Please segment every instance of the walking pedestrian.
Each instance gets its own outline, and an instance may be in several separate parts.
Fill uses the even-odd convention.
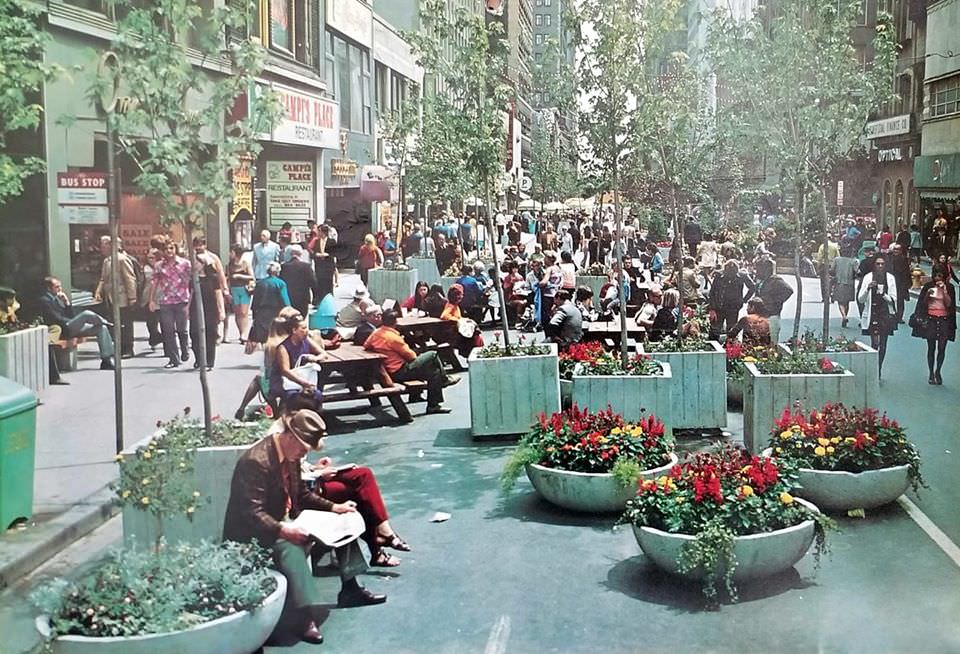
[[[281,271],[281,265],[275,261],[267,266],[267,277],[258,281],[255,287],[252,299],[251,306],[253,317],[253,324],[248,339],[247,350],[250,354],[256,346],[250,343],[258,344],[265,342],[272,322],[277,316],[282,308],[291,305],[286,284],[279,276]]]
[[[121,357],[126,358],[134,357],[133,344],[134,338],[132,312],[138,301],[138,279],[137,270],[140,264],[123,250],[123,242],[118,238],[118,263],[120,288],[118,293],[114,293],[113,284],[111,245],[111,236],[102,236],[100,240],[100,252],[103,257],[100,279],[94,295],[97,300],[105,303],[109,315],[112,315],[112,306],[116,303],[120,310],[121,332]]]
[[[886,259],[878,255],[873,262],[873,270],[865,275],[861,283],[858,300],[864,306],[861,321],[862,334],[871,336],[871,346],[878,351],[878,373],[882,377],[882,367],[885,357],[888,337],[894,332],[897,326],[896,314],[897,288],[895,278],[886,271]]]
[[[260,242],[254,245],[252,257],[253,269],[254,276],[256,281],[264,279],[268,276],[267,268],[269,264],[280,260],[281,250],[279,244],[271,240],[271,235],[270,231],[265,229],[260,233]]]
[[[164,256],[157,264],[153,277],[154,283],[149,303],[150,310],[159,310],[161,329],[164,347],[164,353],[168,360],[165,368],[172,369],[189,360],[187,325],[188,321],[188,308],[192,293],[192,268],[190,262],[179,256],[179,246],[175,243],[169,240],[165,246]]]
[[[160,329],[159,311],[150,309],[149,300],[155,282],[153,278],[158,261],[163,257],[160,249],[151,247],[146,256],[146,263],[143,267],[144,279],[144,289],[142,294],[141,303],[146,318],[145,322],[148,330],[148,342],[152,352],[156,350],[156,346],[163,344],[163,338]]]
[[[312,254],[317,285],[318,302],[333,292],[336,285],[336,259],[332,252],[338,243],[332,235],[329,226],[325,224],[321,224],[318,229],[318,235],[308,243],[308,248]]]
[[[774,266],[772,261],[767,258],[761,258],[755,263],[756,281],[756,295],[764,301],[764,310],[769,320],[771,343],[778,343],[780,330],[780,316],[784,303],[793,295],[794,291],[784,280],[773,272]]]
[[[369,286],[368,275],[370,269],[383,267],[384,257],[383,253],[376,244],[376,240],[372,234],[368,234],[364,237],[364,241],[359,249],[357,257],[356,268],[362,282],[365,286]]]
[[[854,300],[856,292],[856,277],[859,263],[849,250],[844,248],[839,256],[835,258],[831,264],[832,296],[833,301],[837,303],[842,318],[841,325],[845,329],[848,325],[849,303]]]
[[[710,320],[710,340],[717,340],[721,332],[730,332],[738,322],[740,311],[744,304],[755,292],[756,288],[752,280],[746,275],[741,273],[738,262],[734,260],[727,260],[724,265],[722,273],[716,276],[710,290],[708,302],[708,313]]]
[[[319,294],[318,285],[313,266],[301,259],[302,249],[301,245],[292,245],[292,259],[282,264],[280,277],[287,285],[287,289],[291,304],[295,308],[304,316],[308,316],[311,302],[318,305],[322,298]]]
[[[955,340],[956,332],[956,295],[954,287],[949,281],[944,270],[939,267],[935,267],[932,274],[933,278],[922,287],[915,311],[910,320],[913,336],[925,339],[927,343],[928,383],[932,385],[942,385],[941,371],[944,361],[947,342]]]
[[[238,330],[240,343],[245,344],[249,326],[249,317],[251,297],[250,293],[255,284],[255,280],[252,268],[249,262],[243,259],[244,249],[242,245],[236,244],[231,247],[230,258],[228,264],[227,273],[234,318]],[[227,339],[227,331],[225,327],[224,332],[224,343]]]
[[[225,318],[224,295],[229,292],[222,264],[218,256],[207,249],[207,240],[203,237],[194,237],[193,242],[195,260],[193,265],[198,277],[200,293],[193,296],[190,311],[190,331],[192,347],[194,354],[194,368],[198,369],[201,365],[200,348],[200,324],[204,325],[204,336],[202,340],[205,346],[206,369],[211,371],[215,364],[219,325]]]

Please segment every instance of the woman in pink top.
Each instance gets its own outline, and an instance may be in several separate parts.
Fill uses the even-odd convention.
[[[954,287],[947,280],[947,272],[943,267],[935,266],[932,273],[933,279],[922,287],[914,314],[910,321],[913,336],[927,340],[927,358],[929,373],[928,383],[932,385],[942,385],[941,371],[944,360],[947,341],[955,341],[956,331],[956,297]]]

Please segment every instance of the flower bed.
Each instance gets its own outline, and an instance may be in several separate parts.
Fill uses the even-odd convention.
[[[278,622],[285,598],[286,580],[280,575],[267,569],[268,553],[254,545],[230,543],[217,545],[204,543],[197,545],[164,546],[158,551],[125,550],[112,553],[108,558],[75,580],[56,579],[38,588],[31,596],[31,601],[44,614],[37,624],[55,652],[95,652],[99,654],[122,654],[182,652],[248,652],[262,644]]]
[[[652,415],[635,423],[629,423],[609,408],[595,413],[575,407],[548,417],[544,414],[523,438],[504,468],[501,479],[504,490],[512,488],[521,470],[525,470],[537,491],[552,503],[575,510],[595,512],[620,511],[635,491],[637,480],[655,474],[664,474],[676,461],[673,451],[673,441],[666,436],[663,423]]]
[[[905,430],[895,421],[873,409],[856,409],[828,402],[823,408],[805,413],[800,406],[793,411],[786,409],[776,421],[771,435],[770,446],[776,457],[798,467],[800,472],[798,493],[826,509],[872,508],[894,501],[911,485],[916,492],[923,484],[920,468],[920,456],[915,446],[907,440]]]
[[[469,386],[472,434],[478,436],[525,433],[541,413],[551,414],[560,410],[560,397],[557,346],[553,344],[528,345],[522,343],[507,350],[497,344],[473,350],[468,359],[470,382]]]
[[[268,423],[246,423],[230,420],[215,420],[212,435],[208,440],[202,424],[184,415],[166,423],[158,423],[158,432],[117,456],[121,476],[114,489],[122,506],[124,538],[127,546],[155,544],[162,535],[168,542],[198,543],[202,540],[220,541],[234,467],[242,454],[267,432]]]
[[[807,330],[797,343],[791,342],[780,345],[787,354],[798,352],[819,356],[827,356],[847,370],[851,371],[860,379],[862,395],[853,403],[860,407],[871,407],[879,404],[879,356],[877,351],[864,343],[840,337],[823,340]]]
[[[769,355],[773,348],[759,346],[745,347],[742,343],[735,341],[727,341],[724,347],[726,359],[727,397],[728,407],[742,409],[744,380],[747,374],[745,364],[754,362]]]
[[[726,360],[723,347],[717,342],[694,338],[667,339],[638,346],[638,350],[653,355],[657,360],[670,365],[673,381],[673,392],[672,399],[674,406],[671,425],[672,429],[700,427],[723,427],[727,425],[726,408],[727,391]]]
[[[769,574],[793,565],[809,547],[811,541],[801,539],[800,544],[805,543],[796,559],[764,556],[765,565],[755,570],[739,569],[734,540],[739,537],[778,532],[812,521],[810,538],[814,529],[818,538],[815,556],[819,557],[825,543],[825,529],[833,524],[813,507],[796,502],[790,491],[796,477],[795,469],[766,457],[752,456],[740,449],[726,448],[716,453],[699,454],[673,468],[667,476],[641,482],[636,498],[629,501],[620,522],[629,523],[642,532],[649,530],[687,537],[677,542],[677,558],[671,561],[653,554],[654,562],[672,572],[703,579],[703,592],[712,603],[718,599],[718,585],[721,581],[731,598],[736,601],[735,579]],[[774,540],[773,550],[781,549]]]

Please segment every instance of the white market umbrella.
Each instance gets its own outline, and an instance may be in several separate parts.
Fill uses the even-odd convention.
[[[568,209],[568,207],[565,203],[553,201],[548,203],[544,206],[544,210],[553,212],[560,211],[564,211]]]
[[[541,210],[542,206],[541,203],[532,199],[522,200],[518,205],[518,209],[523,210]]]
[[[484,206],[484,202],[481,198],[475,197],[470,197],[465,200],[465,204],[468,206]]]

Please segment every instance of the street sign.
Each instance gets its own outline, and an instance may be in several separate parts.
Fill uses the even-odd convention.
[[[81,224],[109,224],[109,211],[107,191],[108,183],[108,174],[101,172],[62,172],[57,174],[57,195],[60,215],[62,222]]]
[[[844,202],[844,180],[838,180],[837,185],[837,206],[843,206]]]

